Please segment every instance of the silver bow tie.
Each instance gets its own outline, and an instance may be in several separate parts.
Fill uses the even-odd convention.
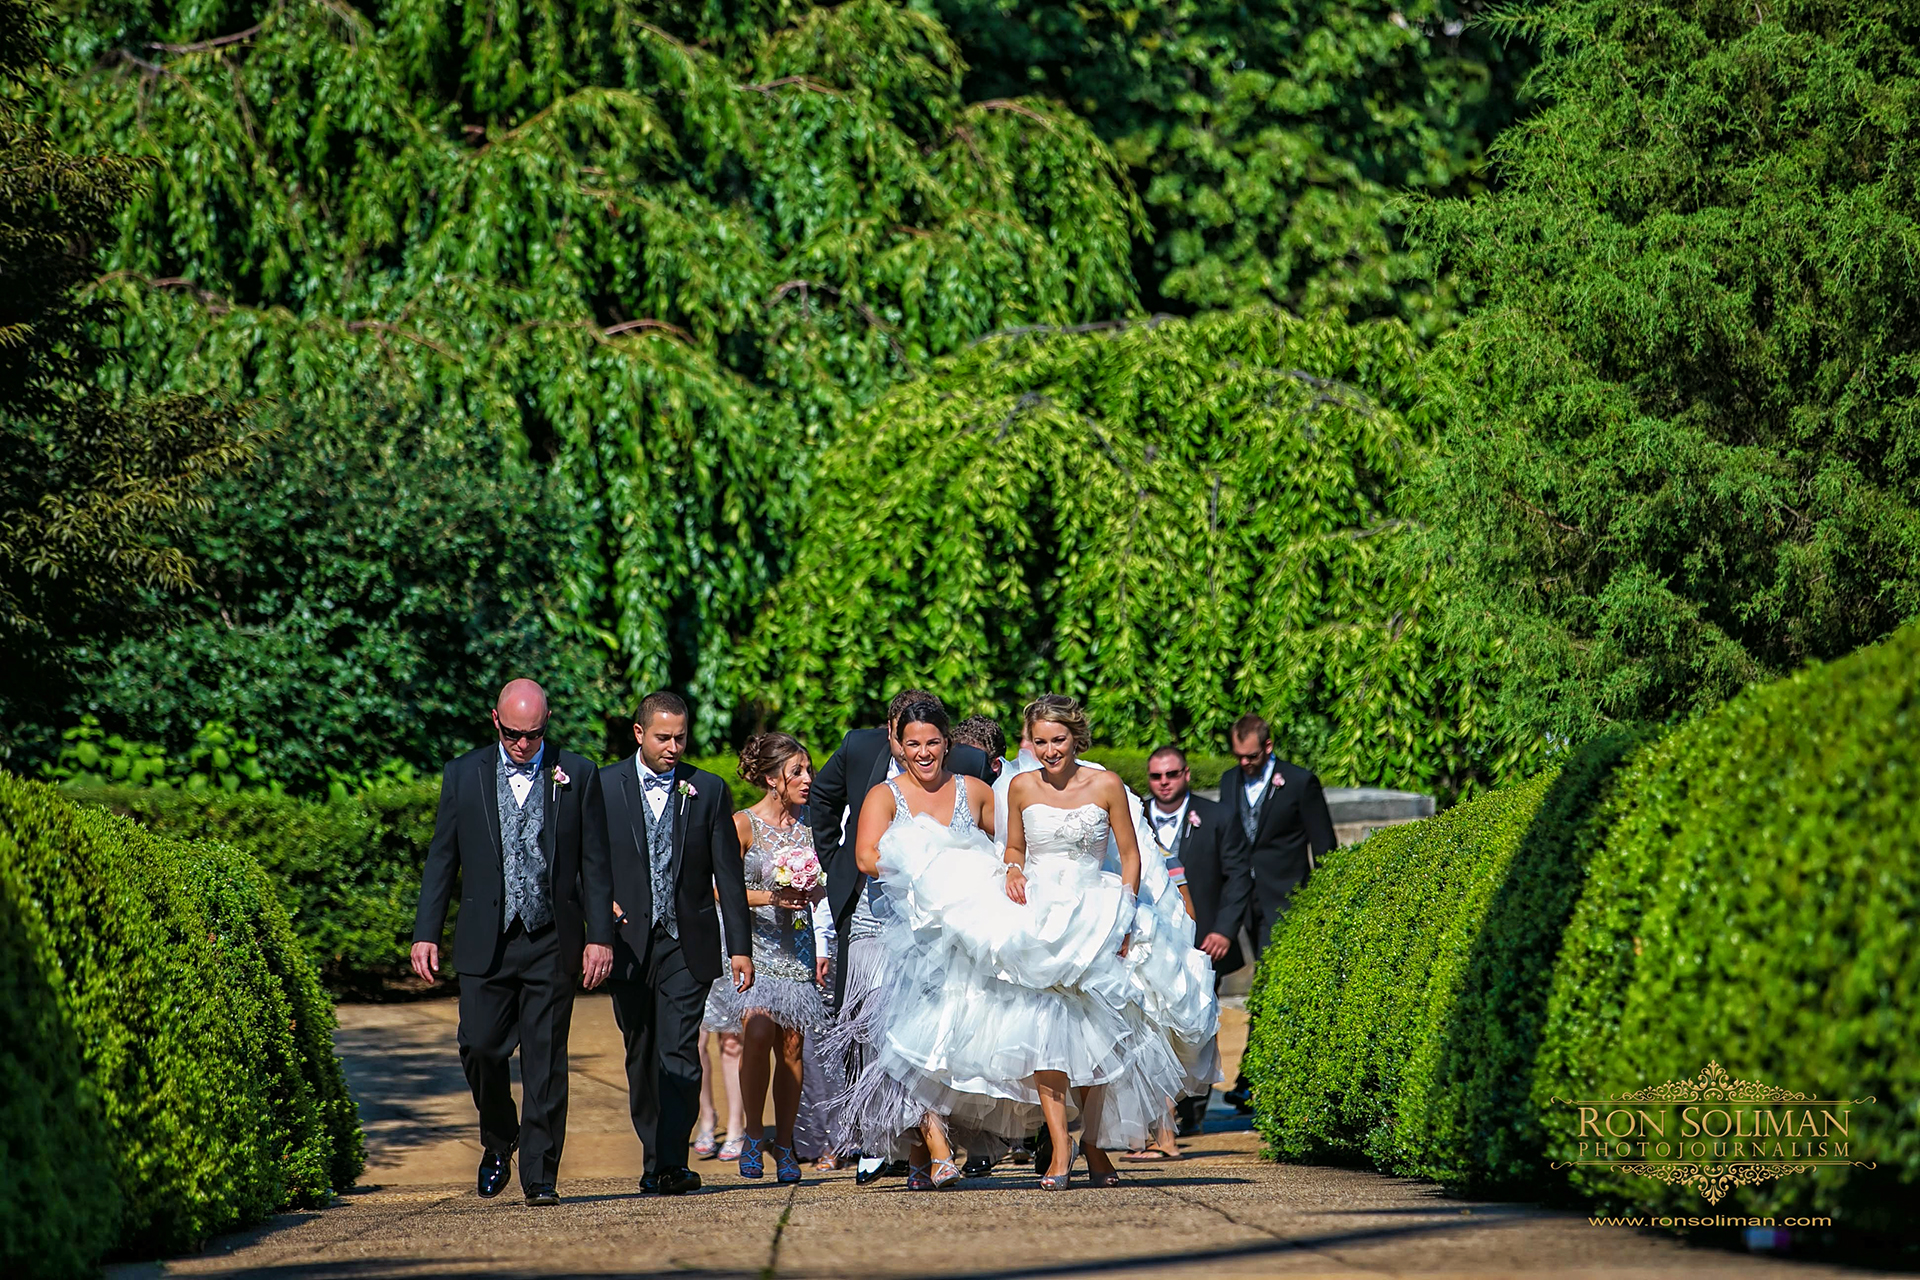
[[[643,786],[648,790],[657,790],[666,791],[672,784],[672,775],[660,775],[647,773],[642,776]]]

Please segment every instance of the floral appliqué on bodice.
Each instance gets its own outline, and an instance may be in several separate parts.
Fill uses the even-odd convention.
[[[811,911],[769,906],[753,908],[752,956],[757,973],[764,971],[767,976],[812,983],[814,974],[814,949]],[[754,839],[743,857],[746,888],[770,892],[778,887],[773,880],[773,859],[780,853],[799,847],[812,848],[812,832],[809,823],[797,821],[785,828],[775,827],[748,809],[747,814]]]
[[[1030,861],[1051,858],[1062,858],[1099,865],[1105,860],[1111,826],[1103,805],[1089,803],[1067,809],[1043,803],[1032,803],[1023,807],[1021,814],[1027,841],[1027,856]]]

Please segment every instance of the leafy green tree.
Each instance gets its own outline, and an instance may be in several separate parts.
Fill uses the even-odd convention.
[[[489,433],[371,408],[341,420],[291,419],[253,467],[215,487],[215,512],[195,522],[190,546],[202,567],[203,590],[174,613],[166,630],[72,653],[79,685],[67,708],[129,724],[129,735],[164,742],[179,758],[156,782],[192,787],[206,749],[234,744],[208,740],[206,722],[224,717],[258,740],[258,774],[306,795],[352,784],[393,756],[427,766],[484,741],[492,691],[517,674],[535,674],[551,691],[556,739],[598,754],[607,739],[606,715],[629,716],[634,698],[615,682],[609,644],[566,624],[564,585],[580,523],[559,495],[557,478],[515,463],[506,447]]]
[[[68,61],[86,69],[61,83],[55,124],[61,136],[151,157],[154,188],[120,218],[104,293],[125,304],[118,336],[140,378],[275,399],[316,420],[345,420],[368,399],[431,419],[485,424],[508,459],[523,449],[554,473],[564,508],[582,518],[557,561],[557,607],[571,626],[610,636],[630,685],[678,684],[711,711],[733,632],[780,570],[815,458],[841,422],[899,378],[994,326],[1107,317],[1135,306],[1127,251],[1140,211],[1111,155],[1076,117],[1034,100],[965,103],[955,48],[934,19],[878,0],[836,8],[610,3],[524,6],[396,0],[365,11],[325,0],[206,6],[137,0],[83,5],[67,32]],[[697,720],[708,741],[727,730],[723,714]]]
[[[1920,71],[1920,11],[1905,3],[1556,0],[1500,19],[1502,27],[1542,44],[1542,112],[1500,140],[1501,191],[1472,200],[1425,205],[1418,224],[1446,267],[1476,291],[1474,316],[1440,346],[1434,409],[1445,428],[1418,496],[1452,568],[1448,616],[1459,633],[1491,637],[1502,662],[1502,719],[1577,739],[1612,719],[1665,719],[1716,703],[1748,681],[1851,650],[1920,612]]]
[[[1454,289],[1408,241],[1394,197],[1403,190],[1455,196],[1479,189],[1487,144],[1512,119],[1531,51],[1480,23],[1481,0],[1044,0],[933,0],[970,62],[968,92],[980,97],[1042,92],[1083,114],[1132,169],[1153,217],[1155,242],[1139,246],[1135,263],[1151,304],[1187,309],[1275,302],[1305,313],[1331,307],[1353,318],[1396,314],[1429,339],[1450,324],[1459,306]]]
[[[0,641],[14,661],[36,669],[61,637],[114,625],[142,589],[183,590],[193,585],[191,561],[174,542],[185,516],[204,503],[204,482],[244,461],[253,443],[234,415],[187,396],[148,401],[105,394],[91,384],[105,358],[88,328],[104,316],[78,289],[95,274],[94,248],[117,211],[138,198],[145,165],[112,151],[80,155],[61,149],[45,127],[39,97],[31,90],[48,37],[44,11],[31,0],[0,0],[0,217],[0,526]]]
[[[1431,567],[1398,552],[1409,516],[1398,495],[1429,429],[1419,414],[1418,344],[1399,322],[1309,322],[1266,308],[1085,332],[1018,331],[981,342],[883,400],[823,464],[792,571],[771,597],[735,686],[803,740],[822,743],[881,714],[886,697],[910,683],[929,686],[964,712],[1005,713],[1045,689],[1084,697],[1101,740],[1135,746],[1173,738],[1200,747],[1220,740],[1234,715],[1255,707],[1272,719],[1280,748],[1340,783],[1401,784],[1453,793],[1516,764],[1454,654],[1436,642],[1424,619],[1434,605]]]

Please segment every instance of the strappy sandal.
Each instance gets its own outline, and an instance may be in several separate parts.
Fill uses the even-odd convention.
[[[935,1184],[931,1176],[930,1167],[909,1162],[909,1170],[906,1184],[908,1191],[930,1191],[935,1189]]]
[[[791,1184],[800,1182],[802,1178],[802,1171],[794,1152],[790,1147],[786,1148],[775,1145],[771,1147],[776,1159],[776,1182],[780,1184]]]
[[[741,1155],[745,1141],[744,1136],[729,1136],[718,1151],[718,1158],[723,1161],[730,1162],[737,1162]]]
[[[762,1153],[763,1139],[748,1136],[743,1139],[743,1146],[738,1162],[739,1173],[742,1177],[756,1179],[764,1177],[764,1170]]]
[[[693,1151],[700,1159],[709,1159],[714,1157],[717,1148],[715,1127],[712,1123],[702,1126],[691,1145]]]
[[[936,1189],[945,1189],[957,1183],[963,1176],[960,1169],[952,1159],[941,1159],[932,1161],[931,1170],[931,1184]]]

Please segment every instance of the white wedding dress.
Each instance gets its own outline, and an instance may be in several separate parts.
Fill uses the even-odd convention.
[[[1072,1087],[1105,1086],[1081,1118],[1091,1139],[1104,1148],[1143,1146],[1172,1099],[1210,1086],[1217,1071],[1211,1046],[1218,1023],[1209,963],[1192,945],[1192,926],[1148,838],[1143,844],[1143,890],[1138,899],[1106,865],[1111,843],[1108,819],[1102,807],[1031,804],[1022,811],[1027,837],[1027,904],[1006,897],[1004,865],[994,843],[970,823],[941,824],[929,818],[899,816],[879,843],[880,880],[894,918],[885,935],[889,978],[888,1022],[879,1061],[880,1070],[961,1131],[1021,1139],[1041,1124],[1035,1072],[1062,1071]],[[1166,915],[1167,898],[1179,919]],[[1127,957],[1118,953],[1131,934]]]

